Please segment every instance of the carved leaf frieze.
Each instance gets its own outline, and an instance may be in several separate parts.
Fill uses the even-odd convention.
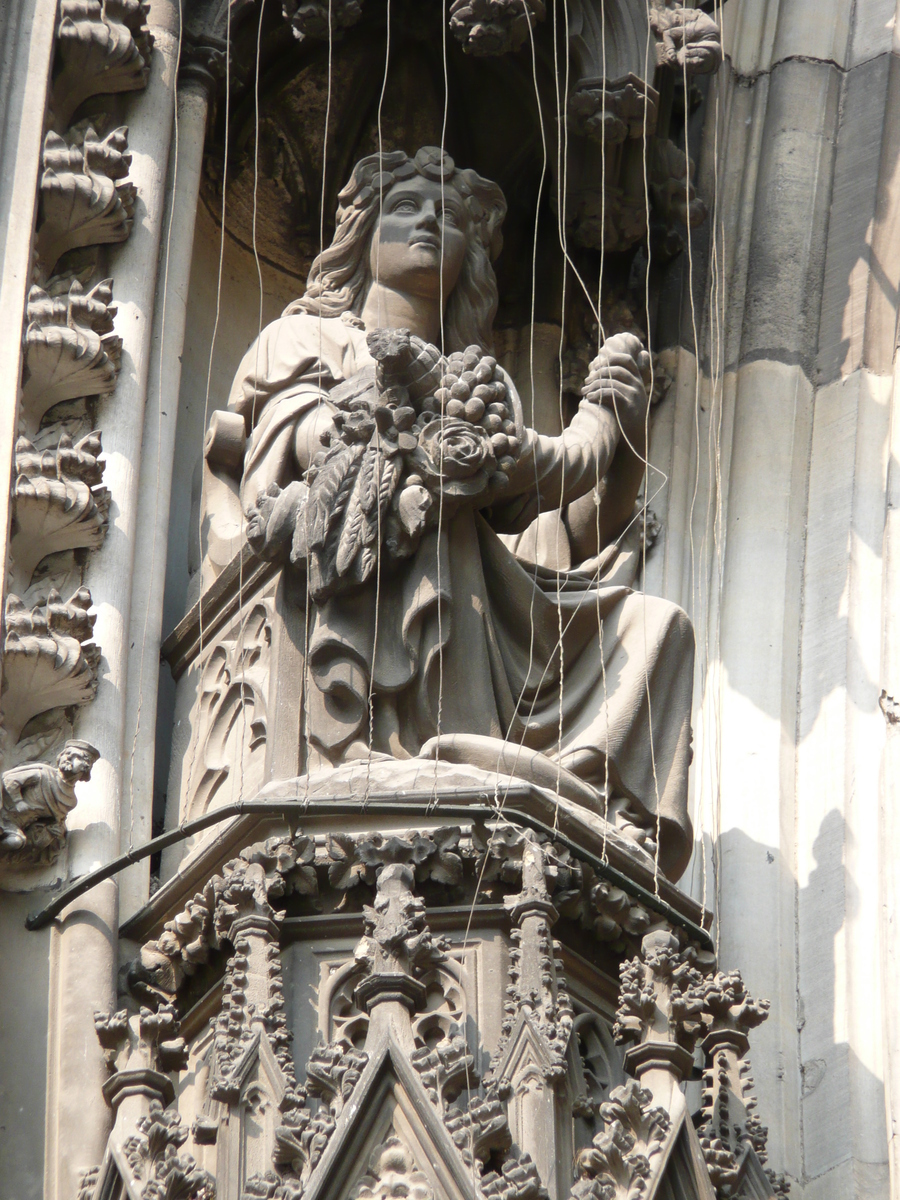
[[[131,160],[127,150],[127,127],[118,127],[101,139],[92,126],[75,127],[64,137],[51,131],[45,136],[41,185],[41,218],[37,238],[37,249],[45,275],[51,274],[61,255],[72,249],[92,245],[118,243],[127,240],[132,226],[136,189],[133,184],[119,182],[127,176]]]
[[[65,129],[77,108],[90,96],[142,90],[147,84],[153,40],[146,23],[149,10],[148,0],[60,0],[57,34],[57,53],[61,67],[53,83],[52,105],[57,128]]]

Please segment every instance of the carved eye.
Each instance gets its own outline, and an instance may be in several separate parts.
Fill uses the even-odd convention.
[[[409,214],[415,214],[418,210],[418,206],[414,199],[408,198],[397,200],[393,207],[392,211],[396,213]]]
[[[461,220],[461,215],[455,208],[448,206],[442,210],[441,218],[444,224],[454,227],[459,227]]]

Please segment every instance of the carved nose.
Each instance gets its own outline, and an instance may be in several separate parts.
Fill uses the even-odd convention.
[[[429,226],[437,228],[438,221],[434,202],[429,200],[425,203],[420,211],[416,224],[419,226]]]

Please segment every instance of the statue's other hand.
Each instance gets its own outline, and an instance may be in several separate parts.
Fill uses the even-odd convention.
[[[590,402],[612,409],[622,427],[634,428],[642,425],[647,410],[648,398],[647,380],[650,364],[649,356],[636,336],[628,333],[619,333],[608,338],[591,364],[582,392],[583,397]]]

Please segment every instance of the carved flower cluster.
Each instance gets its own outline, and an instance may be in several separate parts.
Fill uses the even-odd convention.
[[[322,437],[328,448],[317,456],[306,475],[307,490],[297,512],[291,560],[309,562],[311,595],[318,602],[364,583],[376,572],[382,549],[395,561],[414,554],[423,534],[463,506],[482,507],[507,486],[522,442],[506,380],[493,357],[483,355],[477,345],[443,360],[435,348],[402,330],[377,330],[368,334],[368,346],[378,365],[373,376],[364,374],[331,391],[334,427]],[[277,488],[269,496],[270,504],[281,491]]]

